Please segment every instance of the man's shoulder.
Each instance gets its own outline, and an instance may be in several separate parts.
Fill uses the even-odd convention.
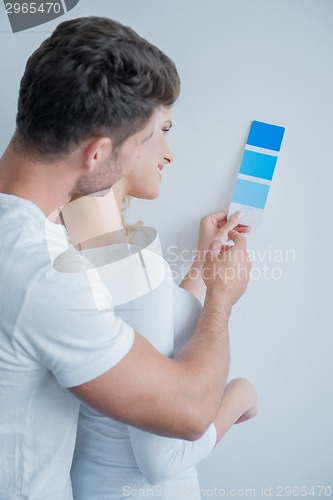
[[[0,303],[4,308],[11,302],[17,309],[17,314],[24,301],[27,304],[37,304],[52,296],[58,303],[66,301],[66,296],[71,297],[79,291],[87,281],[86,277],[82,274],[76,276],[59,272],[53,268],[53,262],[56,255],[68,246],[63,227],[51,224],[38,208],[23,202],[15,197],[6,198],[0,197],[0,273],[1,277],[0,288]]]
[[[4,282],[9,280],[18,287],[22,280],[25,285],[44,269],[45,270],[51,266],[50,256],[46,239],[42,227],[32,223],[27,219],[23,218],[19,219],[11,216],[0,215],[0,266],[2,281]]]
[[[65,229],[61,226],[50,222],[37,206],[27,200],[24,200],[15,196],[11,196],[0,193],[0,265],[3,272],[13,272],[19,268],[25,275],[24,270],[28,273],[35,274],[35,269],[40,270],[52,267],[54,256],[68,246],[68,242],[65,235]]]

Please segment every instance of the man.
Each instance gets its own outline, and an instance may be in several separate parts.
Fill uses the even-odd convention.
[[[192,338],[175,359],[164,358],[137,333],[115,316],[111,308],[96,311],[87,275],[59,273],[51,265],[45,229],[46,217],[77,195],[84,195],[110,187],[129,169],[147,156],[159,109],[172,106],[179,93],[179,79],[174,65],[170,59],[130,29],[105,18],[83,18],[61,23],[51,36],[29,58],[20,88],[16,131],[0,162],[0,306],[1,314],[0,337],[0,499],[67,500],[72,498],[69,473],[72,457],[80,399],[109,416],[157,433],[194,440],[200,436],[213,420],[221,401],[229,369],[228,318],[232,306],[246,289],[250,266],[247,258],[245,237],[232,230],[238,225],[237,215],[227,221],[210,246],[210,253],[204,264],[203,275],[207,288],[205,304]],[[235,243],[234,248],[221,253],[221,243],[228,235]],[[162,150],[158,164],[168,161]]]

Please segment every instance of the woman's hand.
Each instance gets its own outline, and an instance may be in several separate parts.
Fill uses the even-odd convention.
[[[202,217],[200,221],[198,243],[198,248],[197,259],[199,262],[203,262],[205,253],[207,251],[210,244],[213,239],[220,236],[221,232],[220,231],[227,222],[227,211],[219,211],[212,214]],[[233,229],[240,233],[249,233],[252,229],[248,226],[239,224]]]
[[[201,275],[201,269],[205,256],[210,244],[214,238],[221,239],[221,229],[227,224],[227,211],[220,211],[203,217],[200,221],[198,244],[197,253],[191,266],[188,272],[182,281],[179,286],[185,289],[194,295],[202,302],[205,293],[206,287]],[[223,236],[227,242],[227,234],[230,229],[232,229],[240,233],[247,233],[251,231],[251,227],[239,224],[235,226],[232,220],[229,219],[228,227],[226,229],[226,234]]]
[[[248,382],[249,386],[247,391],[249,399],[248,407],[247,408],[244,412],[235,422],[235,424],[237,424],[245,422],[253,418],[257,415],[258,411],[257,400],[257,395],[256,391],[250,382]]]
[[[217,442],[221,439],[232,426],[232,425],[241,423],[253,418],[257,415],[257,396],[256,391],[252,384],[247,379],[241,378],[237,378],[230,381],[225,387],[221,405],[215,418],[214,423],[217,433]]]

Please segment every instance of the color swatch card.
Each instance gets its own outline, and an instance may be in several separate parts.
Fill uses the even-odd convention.
[[[269,124],[257,121],[253,121],[251,125],[244,152],[239,172],[232,196],[228,217],[241,210],[244,214],[241,223],[253,227],[258,227],[265,206],[280,149],[285,129],[284,127]]]

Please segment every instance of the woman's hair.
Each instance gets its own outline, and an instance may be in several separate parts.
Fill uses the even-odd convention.
[[[139,220],[134,223],[131,224],[127,223],[125,219],[127,211],[130,205],[131,201],[132,198],[129,196],[125,196],[122,203],[121,212],[121,220],[123,225],[126,232],[126,235],[129,231],[130,230],[135,231],[139,229],[144,223],[143,221]]]
[[[116,150],[126,139],[144,127],[158,106],[171,106],[179,95],[180,81],[174,62],[156,47],[141,37],[130,28],[110,19],[99,17],[86,17],[67,21],[60,24],[49,38],[44,41],[28,60],[20,86],[16,124],[17,128],[13,140],[14,148],[47,161],[66,155],[75,147],[90,137],[109,136]]]

